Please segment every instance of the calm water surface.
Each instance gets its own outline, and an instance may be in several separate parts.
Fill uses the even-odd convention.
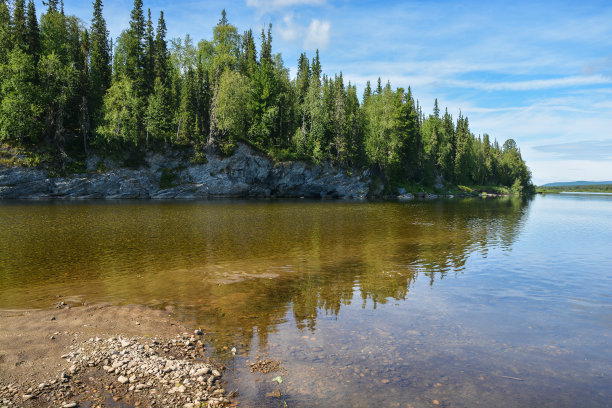
[[[550,195],[527,201],[504,199],[380,203],[248,201],[170,202],[0,202],[0,309],[52,307],[57,295],[70,302],[139,303],[171,310],[176,317],[201,326],[214,335],[210,349],[228,365],[228,389],[240,389],[242,406],[279,406],[279,399],[270,395],[277,387],[271,380],[276,374],[249,373],[247,362],[263,356],[283,361],[281,392],[288,406],[362,407],[492,407],[604,407],[612,405],[612,196]]]

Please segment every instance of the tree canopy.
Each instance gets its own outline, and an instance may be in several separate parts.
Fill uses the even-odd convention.
[[[531,187],[531,175],[514,140],[510,139],[501,145],[487,134],[475,135],[470,131],[468,118],[460,112],[455,118],[435,100],[432,113],[426,116],[410,88],[395,88],[378,78],[374,87],[368,82],[360,99],[355,85],[345,81],[342,72],[331,76],[324,73],[318,50],[311,59],[304,53],[300,54],[295,75],[291,75],[281,56],[273,51],[273,33],[271,25],[262,30],[258,40],[251,29],[240,33],[224,9],[209,38],[195,43],[190,36],[168,40],[164,12],[160,13],[155,25],[150,10],[145,11],[142,0],[134,0],[128,26],[115,41],[110,39],[103,13],[103,0],[94,0],[91,23],[87,28],[76,17],[67,15],[57,1],[46,1],[47,8],[38,20],[33,0],[13,0],[12,5],[0,0],[0,59],[0,141],[54,151],[59,161],[88,154],[91,148],[99,152],[160,150],[170,146],[191,147],[195,155],[206,149],[229,156],[239,142],[248,143],[278,160],[299,159],[345,167],[371,169],[391,185],[406,183],[432,184],[441,178],[453,184],[501,184],[519,191]]]

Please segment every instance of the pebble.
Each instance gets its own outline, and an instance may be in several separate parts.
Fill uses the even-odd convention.
[[[194,334],[199,336],[203,335],[203,333],[200,329],[196,329],[195,331],[194,329]]]
[[[38,397],[42,400],[53,400],[61,407],[77,407],[79,403],[68,400],[75,395],[83,395],[86,386],[82,380],[91,374],[88,367],[100,367],[106,376],[112,376],[116,382],[106,386],[115,401],[121,400],[127,390],[116,383],[128,384],[130,392],[135,392],[141,398],[134,402],[140,402],[145,406],[203,406],[218,407],[227,404],[226,391],[221,384],[221,371],[203,362],[205,355],[203,344],[192,335],[186,334],[172,341],[162,342],[145,338],[112,338],[106,339],[92,338],[79,345],[71,345],[71,352],[61,356],[72,364],[70,368],[64,371],[55,379],[51,379],[35,387],[19,392],[18,387],[12,384],[6,387],[6,391],[0,390],[1,397],[9,397],[10,407],[19,406],[27,399]],[[0,408],[4,402],[0,397]],[[166,396],[164,402],[162,395]]]

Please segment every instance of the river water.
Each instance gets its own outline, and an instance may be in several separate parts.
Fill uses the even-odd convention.
[[[336,407],[527,407],[612,407],[612,196],[550,195],[528,199],[460,199],[404,202],[234,201],[147,202],[0,201],[0,309],[50,308],[58,297],[72,304],[106,302],[121,304],[137,303],[170,310],[176,318],[200,326],[212,336],[210,351],[227,365],[228,390],[239,389],[241,406]],[[282,361],[283,371],[269,374],[251,373],[247,365],[261,357]],[[283,383],[271,381],[279,375]]]

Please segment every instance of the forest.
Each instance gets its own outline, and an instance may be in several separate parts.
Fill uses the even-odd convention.
[[[431,185],[441,177],[448,183],[458,185],[502,185],[518,193],[532,190],[531,174],[514,139],[509,139],[501,145],[487,134],[477,135],[470,132],[468,118],[460,112],[455,118],[435,100],[432,113],[427,115],[409,88],[393,88],[379,79],[373,84],[368,82],[360,99],[355,85],[344,81],[342,73],[329,76],[323,72],[318,51],[310,58],[302,52],[294,77],[285,66],[281,56],[272,49],[272,24],[258,34],[249,29],[241,34],[223,10],[210,38],[195,43],[190,36],[168,40],[163,11],[154,23],[150,10],[145,13],[142,0],[134,0],[129,26],[115,39],[111,39],[103,14],[103,0],[95,0],[89,28],[77,17],[65,13],[63,1],[49,0],[45,2],[46,9],[38,20],[34,0],[0,1],[0,141],[2,145],[46,153],[47,160],[64,171],[78,171],[87,156],[93,153],[104,155],[127,153],[136,157],[148,151],[163,151],[169,148],[185,150],[195,162],[205,159],[205,151],[230,156],[239,143],[246,143],[276,160],[301,160],[359,169],[370,169],[393,186],[411,183]]]

